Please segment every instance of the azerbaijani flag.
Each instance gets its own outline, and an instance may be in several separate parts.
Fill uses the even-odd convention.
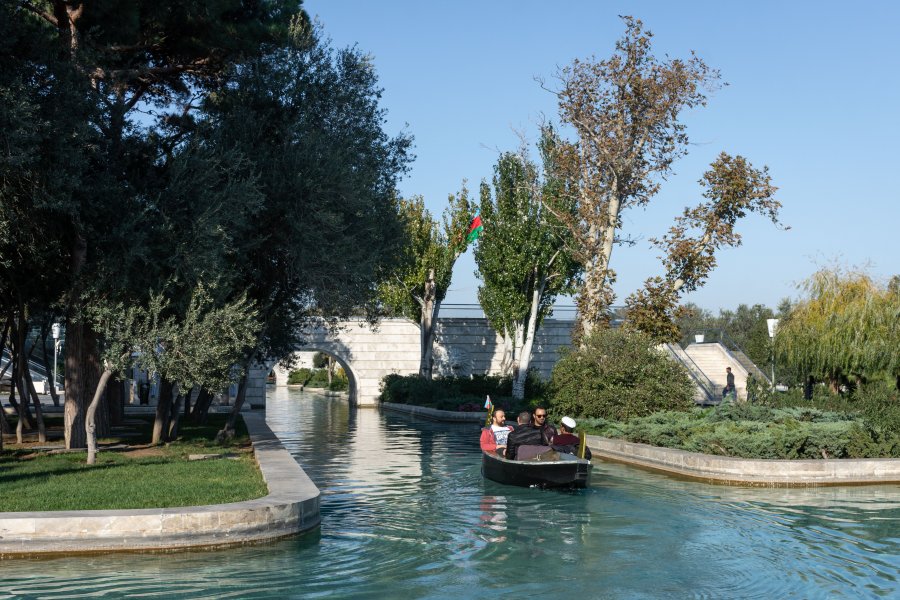
[[[480,210],[475,215],[470,224],[467,234],[466,239],[469,244],[477,239],[478,239],[483,230],[483,226],[480,215]]]
[[[492,407],[492,403],[488,394],[484,407],[485,409],[489,409]]]

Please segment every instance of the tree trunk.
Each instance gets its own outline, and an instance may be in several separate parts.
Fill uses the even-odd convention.
[[[209,408],[214,398],[214,394],[201,387],[193,409],[191,413],[191,421],[195,424],[201,425],[207,422]]]
[[[27,392],[30,396],[35,407],[35,418],[37,425],[40,444],[47,442],[45,422],[43,416],[42,408],[40,399],[35,389],[29,369],[25,369],[24,374],[25,379],[23,383],[23,388],[22,393]]]
[[[64,416],[64,423],[65,445],[67,449],[85,448],[87,444],[86,433],[84,422],[85,409],[84,404],[84,373],[82,357],[83,353],[83,338],[85,325],[82,321],[74,323],[69,321],[66,328]]]
[[[244,374],[240,380],[236,399],[225,425],[223,429],[217,433],[216,441],[220,443],[232,439],[235,434],[235,429],[236,421],[246,397],[246,389],[249,369],[245,367]]]
[[[92,393],[99,384],[99,380],[103,369],[100,363],[100,359],[98,335],[93,327],[87,326],[84,333],[84,397],[84,406],[87,406],[92,397]],[[101,396],[95,416],[95,423],[97,437],[110,437],[111,431],[109,413],[109,404],[105,393]]]
[[[66,449],[85,448],[87,443],[84,421],[85,403],[83,362],[84,348],[83,340],[86,326],[80,313],[81,302],[80,293],[80,275],[86,261],[87,251],[87,241],[78,233],[73,240],[73,244],[70,264],[73,284],[69,297],[69,304],[67,309],[65,366],[64,429]]]
[[[92,399],[86,411],[86,431],[87,453],[87,464],[91,465],[95,464],[97,449],[97,434],[95,417],[100,403],[101,397],[103,397],[107,384],[112,374],[111,369],[105,369],[101,375]]]
[[[164,435],[168,430],[169,420],[172,398],[173,384],[164,378],[160,378],[159,397],[155,415],[151,444],[155,445],[164,442]]]
[[[172,406],[171,417],[169,421],[169,426],[167,432],[167,440],[170,441],[174,440],[178,435],[182,404],[186,402],[189,403],[190,392],[187,393],[187,399],[185,394],[181,393],[178,394],[175,401]]]
[[[419,376],[427,380],[431,380],[433,372],[433,355],[434,329],[440,305],[436,298],[436,286],[434,269],[430,269],[427,282],[425,282],[420,325],[420,363]]]
[[[0,451],[4,450],[3,449],[3,437],[9,430],[9,426],[2,403],[0,403]]]
[[[537,331],[538,314],[540,309],[540,303],[546,284],[546,277],[540,279],[540,284],[535,287],[530,308],[528,324],[524,334],[524,338],[522,348],[519,355],[518,370],[515,375],[512,392],[513,397],[520,400],[524,399],[525,385],[532,355],[533,346]]]
[[[124,420],[124,381],[114,377],[108,382],[105,396],[109,411],[109,416],[110,426],[118,426],[122,424]]]

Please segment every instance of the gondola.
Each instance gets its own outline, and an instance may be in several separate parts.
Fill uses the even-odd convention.
[[[593,466],[589,460],[579,458],[574,455],[550,451],[528,460],[509,460],[490,452],[483,451],[482,473],[485,478],[502,484],[528,487],[555,488],[583,488],[588,487]]]

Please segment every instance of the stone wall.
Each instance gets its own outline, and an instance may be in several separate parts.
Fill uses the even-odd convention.
[[[335,356],[350,380],[350,398],[360,405],[375,405],[382,379],[390,373],[410,374],[419,372],[420,332],[417,325],[407,319],[385,319],[373,330],[367,324],[345,323],[337,330],[329,330],[323,327],[308,329],[307,344],[301,347],[303,351],[321,351]],[[434,374],[441,375],[497,374],[502,372],[503,345],[502,338],[491,329],[484,318],[447,318],[438,320],[434,353]],[[573,322],[548,319],[541,327],[534,347],[531,365],[547,378],[558,358],[559,348],[570,345],[570,335]],[[252,370],[247,393],[247,404],[259,407],[265,404],[265,378],[269,369],[263,367]],[[286,384],[288,372],[276,365],[274,370],[277,386]]]

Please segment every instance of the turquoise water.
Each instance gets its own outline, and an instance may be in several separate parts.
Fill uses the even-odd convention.
[[[761,489],[714,486],[683,481],[614,464],[596,463],[593,488],[574,492],[545,491],[507,487],[482,480],[476,426],[439,424],[367,409],[351,410],[345,402],[307,393],[271,389],[268,407],[268,421],[323,492],[321,530],[290,540],[227,550],[144,555],[133,554],[34,560],[5,560],[0,563],[0,597],[49,598],[141,596],[167,598],[551,598],[849,598],[900,597],[900,486],[805,489]]]

